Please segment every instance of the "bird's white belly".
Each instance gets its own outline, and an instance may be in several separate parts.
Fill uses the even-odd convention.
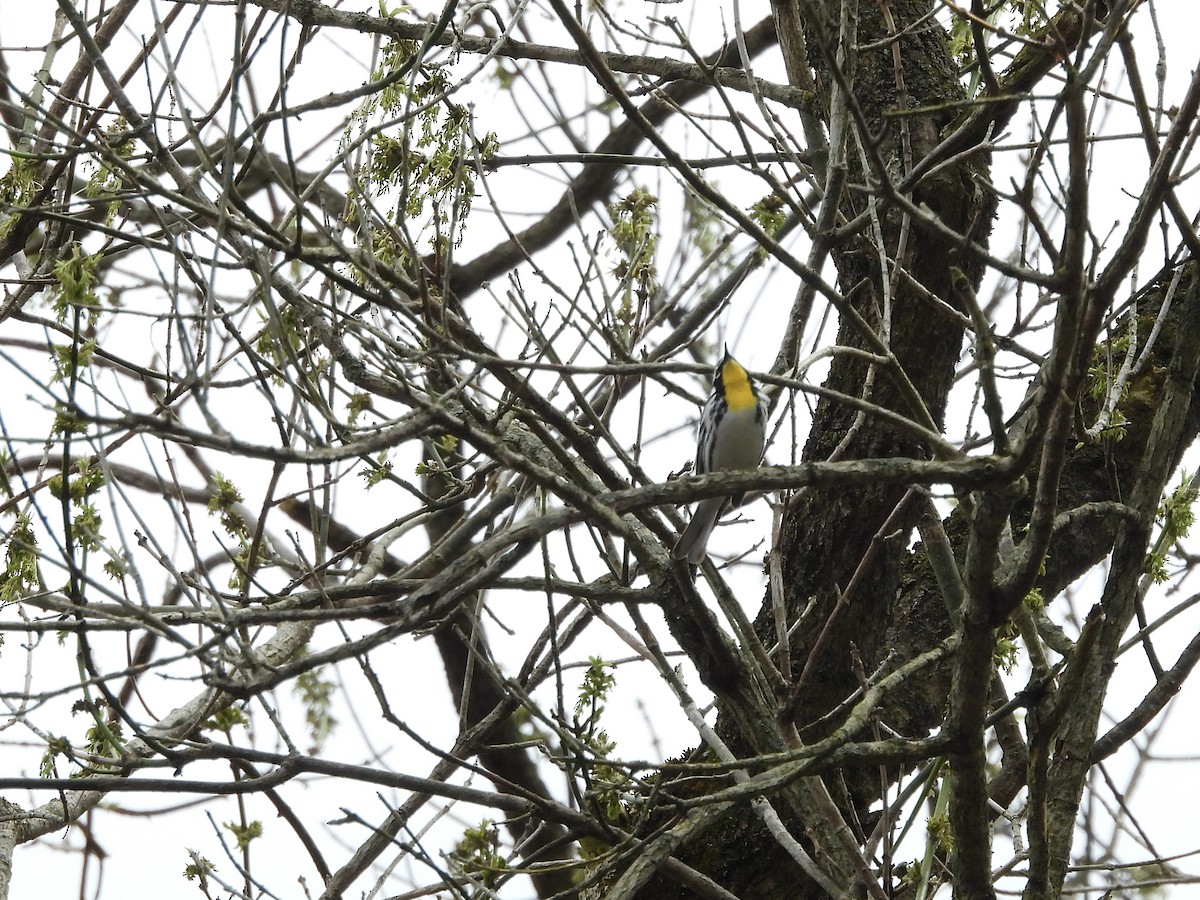
[[[756,408],[727,412],[719,427],[716,442],[717,451],[712,460],[713,470],[732,469],[745,469],[757,467],[761,459],[764,440],[764,423],[757,419]]]

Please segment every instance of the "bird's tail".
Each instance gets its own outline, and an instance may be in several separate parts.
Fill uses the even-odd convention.
[[[699,502],[689,523],[673,548],[672,555],[675,559],[686,559],[690,565],[700,565],[705,558],[707,541],[728,499],[719,497],[705,499]]]

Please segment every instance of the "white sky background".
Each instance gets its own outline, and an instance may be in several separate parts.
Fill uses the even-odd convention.
[[[190,847],[217,864],[217,875],[240,883],[205,816],[209,809],[218,825],[235,817],[232,805],[218,801],[144,818],[101,809],[90,819],[95,838],[108,853],[101,884],[91,874],[86,896],[183,895],[187,888],[180,879]],[[1197,852],[1200,839],[1183,816],[1200,798],[1191,716],[1175,715],[1155,748],[1158,755],[1188,758],[1170,766],[1152,767],[1129,798],[1142,826],[1163,854]],[[620,668],[607,722],[621,757],[660,759],[697,743],[667,689],[639,663]],[[456,729],[442,668],[430,641],[405,641],[372,652],[371,663],[390,690],[395,712],[436,743],[447,747]],[[341,727],[322,752],[329,757],[423,776],[434,759],[381,725],[368,687],[354,664],[336,669],[346,692],[335,704]],[[745,284],[713,331],[713,344],[727,339],[737,356],[754,370],[769,366],[795,287],[793,279],[768,270]],[[1118,110],[1099,123],[1096,133],[1136,135],[1096,147],[1092,224],[1099,234],[1128,215],[1145,176],[1145,152],[1131,116]],[[17,850],[12,897],[74,896],[79,888],[79,856],[63,852],[82,844],[82,826]],[[314,43],[289,86],[293,103],[359,85],[369,72],[367,41],[341,47],[327,36]],[[295,840],[261,797],[248,796],[249,817],[262,819],[267,832],[255,848],[256,875],[285,896],[304,896],[291,873],[299,869],[319,893],[312,867],[299,859]],[[182,53],[183,82],[196,86],[197,108],[226,76],[232,36],[229,10],[211,8]],[[54,3],[0,9],[0,34],[13,78],[20,82],[40,65]],[[69,683],[75,664],[71,641],[59,652],[50,634],[28,659],[19,650],[20,635],[10,632],[0,653],[0,680],[10,692],[25,682],[27,661],[34,684]],[[1158,4],[1168,63],[1166,107],[1177,101],[1197,59],[1195,41],[1200,15],[1191,3]],[[344,807],[376,822],[388,812],[370,787],[348,789],[346,783],[314,780],[286,794],[314,823],[338,819]],[[489,178],[489,187],[518,228],[523,210],[536,215],[563,187],[528,169],[504,169]],[[491,607],[516,634],[507,640],[500,628],[489,629],[497,653],[515,667],[546,614],[524,597],[495,599]],[[504,153],[537,152],[528,141],[511,151],[506,139],[527,131],[492,82],[467,88],[460,99],[473,101],[479,131],[497,130]],[[48,431],[37,383],[6,384],[5,420],[36,439]],[[733,23],[733,5],[721,2],[722,20],[689,6],[658,6],[656,16],[675,15],[705,53]],[[691,432],[677,427],[647,445],[645,466],[656,479],[678,470],[691,454]],[[12,774],[35,775],[42,748],[19,724],[0,734],[0,769]],[[1143,657],[1135,651],[1122,660],[1110,708],[1118,717],[1139,701],[1152,680]],[[733,553],[769,536],[770,516],[765,501],[744,511],[749,523],[718,529],[712,548]],[[346,492],[336,513],[366,531],[393,520],[395,511],[376,494]],[[141,686],[152,713],[159,716],[193,694],[194,685],[149,678]],[[731,576],[751,616],[762,598],[761,547]],[[70,717],[67,698],[29,716],[40,728],[81,740],[82,717]],[[1166,665],[1200,626],[1200,614],[1192,610],[1155,637]],[[596,655],[617,660],[631,654],[608,632],[594,627],[572,651],[576,660]],[[651,422],[682,423],[696,412],[652,385],[647,394]],[[292,126],[304,147],[331,131],[343,110],[311,114]],[[470,259],[500,234],[482,215],[468,231],[459,259]],[[265,99],[273,91],[279,55],[273,44],[263,51],[253,82]],[[564,251],[549,251],[537,259],[568,292],[577,276]],[[157,810],[177,807],[181,797],[121,794],[112,796],[126,809]],[[565,107],[592,79],[580,68],[564,70],[556,88]],[[1136,38],[1144,76],[1150,79],[1158,55],[1143,15]],[[255,509],[263,468],[248,463],[243,472],[231,473]],[[344,825],[344,849],[324,848],[334,868],[366,836],[361,825]],[[298,710],[285,689],[273,700],[293,735],[305,734]],[[652,191],[668,194],[674,179],[663,170],[646,169],[638,180]],[[213,275],[218,294],[236,295],[246,287],[239,275],[221,271]],[[269,442],[272,433],[249,412],[238,424],[239,434]],[[1097,598],[1098,577],[1080,584],[1073,603],[1082,614]],[[155,310],[161,288],[154,273],[145,273],[150,287],[132,300]],[[776,54],[769,52],[754,63],[759,76],[781,79]],[[747,28],[763,16],[767,3],[743,3],[740,20]],[[991,245],[997,249],[1012,247],[1011,225],[998,221]],[[590,146],[606,129],[596,117],[577,124]],[[1194,711],[1200,692],[1193,679],[1174,703]],[[789,462],[787,428],[767,456],[773,462]],[[182,776],[225,778],[228,770],[193,765]],[[690,132],[679,149],[686,156],[711,154]],[[131,32],[113,58],[120,70],[139,37]],[[464,827],[453,813],[436,826],[449,839]],[[1115,783],[1123,784],[1128,752],[1109,762]],[[525,271],[521,277],[532,295],[554,296]],[[632,4],[616,12],[637,19],[650,13],[648,5]],[[601,228],[593,216],[573,243],[584,243]],[[142,339],[161,347],[164,336],[149,321]],[[1162,261],[1151,252],[1141,274],[1148,281]],[[56,72],[76,56],[73,42],[59,54]],[[663,230],[669,233],[677,213],[663,204]],[[1120,93],[1120,71],[1107,72],[1105,85]],[[1026,140],[1016,121],[1002,143]],[[404,801],[402,792],[379,792],[391,807]],[[301,164],[318,169],[328,158],[316,152]],[[1016,163],[1014,155],[998,153],[996,183],[1002,166]],[[315,645],[338,642],[340,635],[322,630]],[[1194,183],[1183,188],[1190,209],[1197,205]],[[534,6],[535,34],[542,34],[544,14]],[[688,387],[699,398],[708,387],[693,378]],[[267,735],[273,731],[260,710],[254,713]],[[476,297],[478,314],[486,319],[488,304]],[[28,796],[9,795],[18,804],[35,805]],[[506,283],[492,286],[501,306]],[[516,342],[521,334],[510,324],[506,337]],[[524,114],[535,120],[545,112],[526,108]],[[635,434],[631,407],[628,425],[631,445]],[[626,52],[655,52],[629,43]],[[471,808],[466,824],[475,824],[479,811]],[[1126,669],[1140,672],[1136,682],[1125,677]],[[712,176],[728,187],[734,176]],[[428,878],[428,871],[415,871],[418,884]],[[764,193],[758,185],[746,205]],[[422,822],[441,807],[434,802]]]

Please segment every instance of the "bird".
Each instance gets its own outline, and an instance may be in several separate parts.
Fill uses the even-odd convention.
[[[768,402],[764,393],[756,386],[745,368],[731,356],[726,346],[721,362],[714,369],[712,390],[702,412],[698,428],[695,474],[704,474],[715,471],[753,469],[761,463],[765,442]],[[744,494],[734,496],[707,498],[699,501],[688,524],[673,548],[672,555],[674,559],[686,559],[690,565],[700,565],[705,557],[708,538],[724,510],[741,504]]]

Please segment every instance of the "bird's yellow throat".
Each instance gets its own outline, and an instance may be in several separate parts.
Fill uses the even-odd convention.
[[[750,409],[756,406],[756,400],[750,384],[749,376],[744,368],[731,358],[722,365],[722,381],[724,388],[725,399],[729,410],[735,412]]]

